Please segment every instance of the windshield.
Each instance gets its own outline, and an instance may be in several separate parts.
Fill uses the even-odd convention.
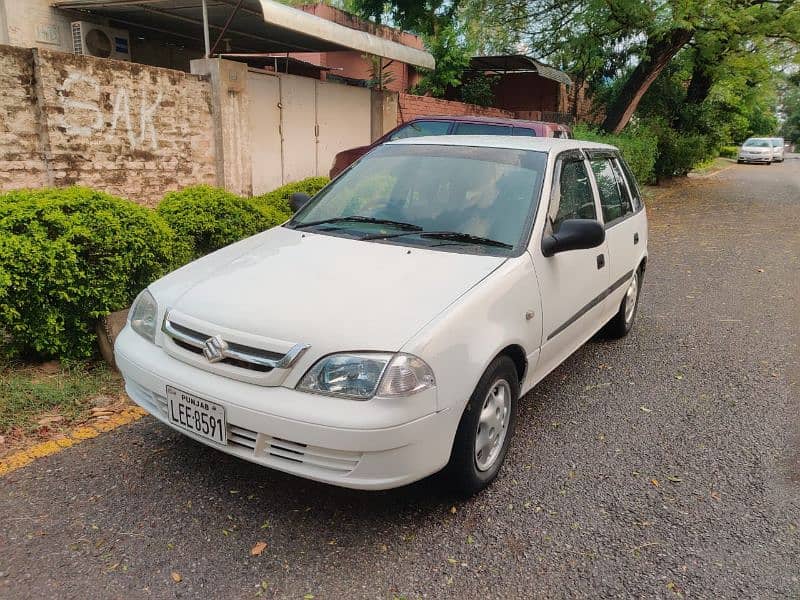
[[[389,144],[377,148],[322,191],[288,223],[288,227],[379,242],[401,244],[463,252],[509,255],[517,251],[527,239],[539,195],[547,157],[546,153],[511,149],[420,144],[398,145]]]
[[[771,141],[764,139],[750,139],[745,142],[743,146],[750,147],[771,147]]]

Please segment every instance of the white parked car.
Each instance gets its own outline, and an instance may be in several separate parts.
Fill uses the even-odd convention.
[[[757,163],[772,164],[774,155],[773,144],[771,138],[749,138],[744,142],[740,148],[737,161],[739,164],[746,163]]]
[[[769,138],[772,144],[773,150],[773,162],[784,162],[785,158],[785,143],[784,138]]]
[[[601,329],[614,336],[625,336],[633,325],[647,257],[648,223],[637,184],[615,147],[579,141],[525,137],[454,136],[407,139],[376,147],[305,204],[289,222],[232,245],[185,266],[149,286],[136,300],[114,350],[131,398],[161,421],[194,439],[241,458],[304,477],[351,488],[386,489],[413,482],[447,467],[449,477],[465,493],[475,493],[494,479],[503,463],[514,431],[520,397]]]

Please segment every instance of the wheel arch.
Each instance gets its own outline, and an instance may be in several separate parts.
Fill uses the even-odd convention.
[[[527,357],[523,347],[518,344],[510,344],[497,353],[495,356],[489,363],[490,364],[497,358],[501,356],[506,356],[511,359],[515,366],[518,378],[518,383],[521,389],[524,380],[527,373],[528,365]]]

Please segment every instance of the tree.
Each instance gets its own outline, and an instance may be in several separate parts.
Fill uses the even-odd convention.
[[[515,35],[506,35],[506,40],[516,40],[540,58],[553,62],[576,77],[576,83],[589,82],[594,90],[605,94],[606,116],[602,126],[609,132],[619,132],[626,126],[647,91],[681,51],[701,37],[713,39],[716,50],[724,54],[730,44],[737,48],[742,38],[754,40],[765,38],[800,41],[800,5],[794,0],[667,0],[660,2],[649,0],[510,0],[503,2],[488,0],[462,0],[479,3],[486,22],[503,24],[515,31]],[[700,103],[710,89],[710,81],[703,81],[703,73],[700,69],[693,90]]]

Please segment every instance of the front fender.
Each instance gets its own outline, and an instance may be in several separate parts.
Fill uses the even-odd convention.
[[[453,303],[428,323],[404,345],[402,351],[420,356],[430,365],[436,378],[438,390],[437,401],[439,410],[450,409],[457,422],[479,379],[493,359],[506,347],[516,345],[522,348],[528,362],[527,373],[531,372],[537,360],[542,336],[541,305],[538,286],[530,255],[525,252],[522,256],[510,259]]]

